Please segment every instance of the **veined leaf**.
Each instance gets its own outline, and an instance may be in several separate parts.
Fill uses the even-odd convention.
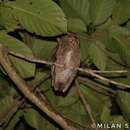
[[[33,0],[27,0],[25,1],[21,0],[18,0],[14,1],[10,1],[6,3],[5,2],[5,7],[11,8],[14,16],[20,23],[20,24],[22,27],[22,28],[26,29],[31,32],[33,33],[33,32],[39,35],[46,36],[52,36],[61,34],[67,32],[67,23],[64,14],[58,5],[56,5],[53,1],[49,0],[37,0],[39,1]]]
[[[5,129],[6,130],[10,130],[16,126],[16,125],[20,120],[20,119],[23,115],[23,111],[21,110],[19,110],[11,119],[8,125]]]
[[[82,32],[80,33],[85,32],[88,30],[86,30],[86,26],[84,22],[80,19],[74,18],[69,18],[68,21],[68,31],[71,32],[75,32],[79,33]]]
[[[54,55],[56,48],[55,50],[57,43],[57,42],[50,41],[38,39],[34,38],[36,39],[33,39],[32,44],[32,49],[35,55],[40,58],[44,60],[52,60],[52,56]]]
[[[9,32],[10,31],[14,31],[16,29],[20,28],[19,24],[18,26],[18,21],[14,18],[13,13],[11,8],[7,8],[0,6],[0,25],[2,28],[3,29],[7,29],[5,30]]]
[[[93,42],[90,46],[88,51],[89,51],[90,58],[94,61],[93,62],[97,67],[98,68],[101,70],[104,70],[106,67],[107,55],[103,52],[105,51],[105,47],[101,42],[97,41],[96,40],[94,44]]]
[[[9,85],[9,82],[2,77],[0,75],[0,98],[5,97],[7,95],[9,95],[11,88]]]
[[[73,104],[69,106],[65,107],[63,107],[60,109],[59,110],[61,114],[62,114],[67,118],[71,120],[80,124],[81,124],[81,126],[85,124],[87,121],[87,125],[90,126],[91,125],[91,121],[87,112],[86,114],[86,111],[85,111],[83,106],[81,102],[80,101],[79,99],[78,101],[77,101]],[[90,130],[84,127],[82,129],[82,127],[79,129],[77,130]]]
[[[111,106],[110,98],[109,97],[96,92],[97,91],[93,91],[93,90],[89,88],[89,85],[87,86],[81,84],[80,86],[81,90],[84,95],[85,99],[86,97],[87,102],[91,107],[93,114],[93,115],[98,123],[99,120],[101,120],[101,116],[104,110],[104,107],[110,108]],[[96,105],[96,104],[100,104],[100,107]]]
[[[130,20],[127,24],[127,27],[130,31]]]
[[[89,56],[88,51],[89,53],[89,46],[91,45],[91,41],[88,40],[84,37],[86,36],[81,35],[80,41],[80,45],[81,57],[81,62],[86,64],[90,64],[87,62],[90,62]]]
[[[112,14],[112,18],[114,22],[114,23],[118,24],[122,24],[127,21],[130,17],[130,0],[119,0],[114,9]]]
[[[130,102],[130,93],[122,91],[118,91],[117,96],[117,100],[118,104],[126,119],[128,119],[129,122],[130,120],[130,108],[129,110]]]
[[[71,106],[73,104],[78,100],[77,93],[77,92],[74,86],[73,85],[69,92],[67,96],[63,97],[57,97],[58,102],[57,105],[58,108],[63,107]]]
[[[90,0],[90,6],[91,4],[90,9],[91,21],[94,25],[98,25],[106,21],[109,17],[111,14],[115,5],[116,1],[114,0]]]
[[[123,60],[125,64],[130,64],[129,60],[130,56],[130,42],[129,35],[130,37],[130,32],[127,28],[118,26],[110,26],[108,32],[109,30],[109,35],[112,41],[112,45],[111,43],[112,48],[114,48],[115,52],[119,54],[120,54],[121,59]]]
[[[110,119],[110,112],[111,112],[110,108],[109,108],[106,106],[104,106],[101,114],[100,118],[103,124],[104,123],[108,123],[108,122]]]
[[[25,109],[24,112],[24,118],[25,120],[31,127],[36,128],[38,129],[39,127],[39,119],[38,119],[40,116],[38,112],[34,109],[32,108],[27,108],[29,109]]]
[[[126,36],[130,36],[130,30],[124,27],[116,26],[117,25],[114,25],[110,26],[108,30],[109,30],[110,35],[119,35]]]
[[[15,38],[10,36],[3,32],[0,32],[0,43],[5,45],[11,50],[18,53],[22,54],[26,56],[33,56],[32,51],[22,42]],[[30,63],[15,57],[11,56],[11,60],[14,66],[19,73],[23,78],[29,78],[34,76],[35,72],[35,64]]]
[[[106,21],[105,23],[101,24],[101,25],[96,27],[97,30],[102,29],[100,30],[105,29],[106,29],[110,27],[113,23],[112,19],[109,17]]]
[[[119,125],[117,129],[116,127],[117,130],[125,130],[129,128],[128,123],[123,117],[124,116],[119,115],[115,115],[113,116],[112,116],[109,122],[109,124],[117,124]],[[116,130],[114,129],[116,128],[111,128],[111,130]],[[115,126],[116,126],[117,125],[115,125]]]
[[[112,36],[115,41],[115,45],[112,46],[115,47],[115,48],[117,52],[118,53],[119,53],[121,58],[124,62],[126,64],[130,64],[129,57],[130,59],[130,49],[129,51],[130,47],[129,41],[126,41],[128,40],[123,37],[114,35]]]
[[[77,18],[81,19],[84,23],[88,24],[89,22],[89,1],[87,0],[61,0],[60,3],[63,10],[68,18]]]
[[[123,61],[121,60],[120,55],[119,53],[112,53],[112,52],[109,52],[109,56],[112,57],[107,59],[107,65],[106,65],[106,70],[110,71],[109,70],[123,70],[125,68],[122,65],[123,64]],[[117,60],[118,62],[116,62]],[[117,75],[116,73],[115,75]],[[111,59],[111,58],[113,58]],[[119,63],[121,63],[119,64]]]
[[[55,125],[54,125],[49,121],[46,119],[42,117],[41,118],[39,122],[39,130],[56,130],[57,129]]]
[[[8,111],[13,103],[13,96],[12,98],[9,94],[9,96],[5,96],[5,97],[0,99],[0,106],[1,104],[0,111],[0,119],[4,116],[2,115],[6,116],[3,114],[7,114]]]
[[[5,97],[0,99],[0,107],[1,105],[0,110],[0,120],[1,122],[4,118],[4,120],[7,119],[8,119],[8,115],[10,115],[10,112],[14,112],[17,111],[18,107],[18,103],[19,105],[18,101],[13,99],[13,96],[7,95],[9,96],[5,96]],[[11,127],[9,126],[13,126],[10,128],[13,128],[19,120],[20,115],[21,116],[19,112],[17,114],[14,114],[16,115],[12,118],[14,119],[10,118],[13,120],[13,122],[10,121],[8,125],[8,127],[6,127],[6,130],[11,130],[7,128]],[[19,116],[18,114],[19,113]]]

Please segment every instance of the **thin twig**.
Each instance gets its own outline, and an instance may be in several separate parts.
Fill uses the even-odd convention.
[[[48,65],[52,66],[50,65],[55,65],[60,67],[64,67],[62,66],[64,65],[56,64],[53,62],[51,62],[47,61],[32,57],[25,56],[21,54],[13,52],[14,51],[9,51],[9,54],[13,56],[17,57],[30,62],[35,63],[44,64]],[[83,72],[83,70],[85,70],[84,73],[86,70],[90,70],[94,72],[95,73],[120,73],[118,74],[122,73],[126,73],[129,71],[125,70],[119,70],[105,71],[96,70],[86,69],[78,68],[76,69]]]
[[[95,130],[98,130],[96,127],[96,123],[92,114],[92,112],[91,108],[86,99],[84,96],[85,95],[81,92],[80,87],[78,81],[79,80],[75,80],[75,82],[77,89],[78,94],[83,104],[86,111],[89,115],[92,122],[92,126],[94,126],[95,128]]]
[[[9,54],[18,58],[20,58],[29,62],[36,63],[43,64],[51,66],[52,65],[56,65],[60,67],[63,67],[63,65],[52,63],[54,62],[51,62],[43,60],[37,58],[25,56],[19,53],[16,53],[12,51],[9,51]]]
[[[88,74],[96,78],[109,83],[113,84],[117,86],[121,89],[125,89],[130,88],[130,85],[128,85],[114,81],[104,77],[100,75],[96,74],[95,69],[94,71],[91,69],[89,69],[77,68],[78,71],[87,73]],[[37,59],[32,57],[28,57],[18,53],[12,52],[14,51],[9,51],[9,54],[14,56],[20,58],[29,62],[42,64],[51,65],[49,66],[54,65],[56,65],[60,67],[63,67],[63,65],[52,63],[54,62],[50,62],[43,60]],[[115,73],[125,73],[128,71],[124,70],[117,70],[119,71],[115,71]],[[102,71],[99,72],[98,70],[97,73],[102,73]],[[109,73],[109,71],[104,71],[107,73]],[[112,70],[111,73],[113,72]]]
[[[127,73],[129,71],[125,70],[115,70],[105,71],[101,70],[103,71],[97,70],[91,70],[95,73],[102,74],[106,73],[105,74],[109,73],[107,74],[112,73],[116,73],[120,74],[123,73]]]
[[[97,78],[98,79],[109,83],[115,85],[119,88],[121,89],[125,89],[130,88],[130,85],[129,85],[122,83],[117,82],[104,77],[95,73],[90,69],[86,69],[78,68],[79,71],[84,72],[85,72],[93,77]]]

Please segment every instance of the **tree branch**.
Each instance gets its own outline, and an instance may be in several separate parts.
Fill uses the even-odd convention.
[[[69,122],[57,112],[53,109],[52,108],[48,103],[48,102],[45,101],[40,99],[29,90],[29,87],[27,83],[17,74],[10,61],[8,57],[8,49],[4,46],[1,44],[0,45],[0,63],[5,70],[9,76],[26,98],[39,108],[39,109],[45,113],[52,119],[62,127],[63,129],[68,130],[76,130],[78,129],[71,125],[70,122]]]
[[[103,74],[116,73],[120,74],[123,73],[127,73],[129,71],[125,70],[117,70],[109,71],[105,71],[101,70],[103,71],[97,70],[92,70],[94,73]]]
[[[39,59],[32,57],[28,57],[18,53],[12,52],[14,51],[9,51],[9,54],[18,58],[25,60],[29,62],[43,64],[50,65],[50,66],[54,64],[58,66],[63,67],[63,65],[52,63],[54,62],[51,62]],[[88,69],[86,70],[90,70],[94,72],[95,73],[104,73],[102,74],[106,73],[104,74],[109,73],[119,73],[119,74],[123,73],[127,73],[129,71],[125,70],[120,70],[106,71],[94,70]],[[82,69],[81,71],[81,68],[78,68],[79,71],[85,72],[86,71],[83,71],[87,69]]]
[[[111,84],[113,84],[120,88],[121,89],[125,89],[130,88],[130,85],[125,84],[114,81],[104,77],[98,74],[99,73],[120,73],[118,74],[122,73],[126,73],[128,71],[124,70],[109,71],[102,71],[89,69],[77,68],[78,71],[83,72],[87,74],[91,75],[91,76],[101,80],[107,82]],[[43,60],[37,59],[33,57],[28,57],[18,53],[12,52],[14,51],[9,51],[9,54],[16,57],[20,58],[29,62],[35,63],[44,64],[51,66],[52,65],[56,65],[60,67],[63,67],[63,65],[52,63],[54,62],[50,62]]]

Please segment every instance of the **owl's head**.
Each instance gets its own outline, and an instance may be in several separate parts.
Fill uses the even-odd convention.
[[[77,35],[71,34],[61,37],[60,41],[61,39],[63,43],[64,42],[70,45],[75,46],[79,45],[79,41],[78,37],[75,36]]]

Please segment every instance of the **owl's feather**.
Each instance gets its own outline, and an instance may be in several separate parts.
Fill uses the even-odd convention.
[[[76,68],[79,67],[80,63],[80,54],[79,39],[72,35],[67,35],[65,36],[64,36],[59,39],[58,40],[59,43],[58,48],[55,55],[56,58],[55,63],[58,64],[63,65],[63,67],[58,66],[54,65],[52,67],[52,85],[56,91],[63,91],[63,92],[67,91],[67,90],[71,84],[76,74]]]

